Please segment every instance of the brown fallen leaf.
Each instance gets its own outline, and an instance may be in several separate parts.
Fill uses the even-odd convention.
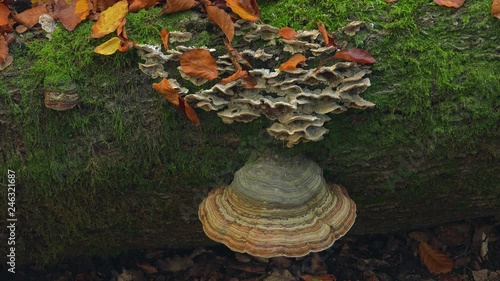
[[[434,1],[437,5],[454,8],[459,8],[464,4],[465,0],[434,0]]]
[[[9,8],[5,5],[2,3],[0,3],[0,27],[5,26],[9,24],[9,22],[8,18],[10,14],[11,13]]]
[[[240,79],[244,79],[248,77],[248,72],[245,70],[240,69],[231,75],[231,76],[221,79],[220,84],[226,84],[233,81]]]
[[[18,14],[14,15],[12,15],[15,21],[22,24],[28,28],[32,28],[34,25],[38,23],[38,20],[41,15],[48,13],[47,7],[44,3],[44,5],[34,7],[26,10]]]
[[[421,242],[419,246],[420,257],[423,264],[427,267],[430,272],[434,274],[447,273],[451,272],[454,265],[453,261],[447,256],[441,252],[432,248],[431,246],[424,242]]]
[[[284,63],[280,65],[279,69],[282,70],[292,70],[297,68],[297,65],[302,63],[306,61],[306,57],[304,55],[300,54],[295,54],[288,60]]]
[[[195,0],[168,0],[164,6],[163,10],[162,10],[161,14],[170,14],[174,13],[188,10],[194,7],[196,4]]]
[[[169,39],[170,32],[167,30],[163,28],[162,29],[160,33],[160,36],[164,47],[166,51],[168,51],[168,47]]]
[[[325,47],[329,47],[332,46],[337,49],[338,49],[338,46],[335,41],[335,38],[328,33],[324,24],[320,22],[318,22],[318,29],[320,32],[325,43]]]
[[[100,14],[97,22],[92,25],[92,38],[100,38],[116,30],[121,23],[128,11],[128,5],[127,1],[119,1],[112,6],[107,9]]]
[[[260,10],[257,5],[257,2],[254,0],[226,0],[226,5],[231,8],[232,11],[238,15],[243,19],[253,22],[258,21],[260,18]]]
[[[209,19],[216,23],[219,26],[226,36],[229,42],[233,41],[234,35],[234,25],[230,15],[224,11],[224,10],[214,6],[206,6],[206,11]]]
[[[86,19],[89,14],[90,9],[89,4],[90,4],[88,0],[72,0],[69,3],[65,0],[57,0],[56,4],[54,8],[55,17],[59,18],[60,21],[63,25],[68,31],[73,31],[78,24],[83,20]]]
[[[280,36],[285,39],[290,40],[294,38],[296,36],[297,32],[293,29],[289,27],[284,27],[279,30],[279,32]]]
[[[186,52],[179,57],[182,70],[186,75],[193,77],[203,78],[208,80],[212,80],[218,77],[218,73],[216,61],[211,55],[209,51],[204,49],[194,49]]]
[[[195,124],[199,124],[200,122],[199,118],[194,109],[189,105],[185,99],[181,97],[176,89],[172,87],[169,81],[164,77],[161,82],[153,84],[153,88],[161,94],[168,101],[177,106],[178,109],[188,118],[191,123]]]
[[[231,60],[236,70],[238,70],[242,69],[242,64],[247,70],[249,69],[253,69],[253,68],[250,64],[235,48],[230,45],[230,43],[225,40],[224,39],[224,44],[227,50]]]
[[[130,12],[134,13],[147,8],[152,7],[159,3],[159,1],[157,0],[133,0],[129,1],[129,12]]]
[[[335,281],[337,280],[335,276],[331,274],[325,274],[323,275],[314,276],[312,275],[301,275],[300,278],[305,281],[312,281],[316,280],[323,281]]]
[[[0,35],[0,63],[5,63],[9,54],[9,50],[7,42],[5,39],[6,38],[2,35]]]
[[[492,16],[497,18],[500,19],[500,0],[493,0],[492,6],[491,8],[491,12]]]
[[[347,61],[358,62],[356,63],[367,64],[372,64],[376,63],[376,60],[367,52],[361,49],[357,48],[354,48],[350,49],[345,49],[338,52],[333,56],[333,58],[342,59]]]
[[[153,274],[158,272],[158,268],[150,264],[145,262],[140,262],[142,263],[136,263],[136,265],[148,274]]]

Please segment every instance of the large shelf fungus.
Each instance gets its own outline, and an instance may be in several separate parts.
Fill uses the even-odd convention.
[[[331,59],[336,49],[332,46],[324,47],[325,43],[318,30],[299,30],[292,39],[281,38],[279,28],[240,20],[235,23],[236,38],[243,39],[233,46],[226,43],[226,51],[200,47],[210,51],[215,58],[220,80],[210,86],[192,93],[182,94],[183,98],[192,105],[207,111],[217,111],[217,115],[227,124],[235,122],[250,122],[262,116],[274,121],[266,131],[271,135],[286,142],[288,148],[298,143],[321,140],[328,131],[323,125],[331,119],[326,115],[331,113],[338,114],[344,112],[350,108],[363,109],[371,108],[375,105],[359,96],[370,86],[370,80],[365,76],[371,73],[368,65],[361,65],[355,62],[336,62]],[[178,62],[181,55],[193,48],[178,45],[167,51],[168,55],[162,54],[159,49],[146,45],[137,45],[141,56],[147,62],[140,64],[142,71],[152,77],[168,77],[162,66],[168,62]],[[300,66],[283,68],[279,66],[294,55],[301,56],[306,60],[299,62]],[[199,87],[209,80],[186,75],[180,68],[181,79],[188,80]],[[185,35],[180,32],[178,37],[187,42],[192,34]],[[228,78],[243,71],[246,73],[234,81]]]
[[[213,240],[224,244],[234,251],[261,257],[273,257],[277,256],[298,257],[327,249],[350,229],[356,218],[356,206],[342,186],[327,183],[323,177],[321,168],[313,162],[301,157],[272,157],[268,156],[247,164],[237,171],[231,185],[212,190],[208,196],[200,205],[198,214],[206,234]]]

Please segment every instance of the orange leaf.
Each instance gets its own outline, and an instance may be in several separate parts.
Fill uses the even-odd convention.
[[[163,28],[162,29],[160,34],[161,38],[161,39],[163,43],[163,45],[166,51],[168,50],[169,36],[169,31]]]
[[[245,70],[240,69],[238,70],[230,76],[223,79],[221,79],[220,84],[226,84],[233,81],[240,79],[244,79],[248,77],[248,72]]]
[[[253,69],[253,68],[247,60],[233,47],[225,40],[224,39],[224,44],[226,48],[227,49],[231,60],[236,70],[238,70],[242,69],[242,65],[246,67],[248,69]]]
[[[126,18],[123,18],[121,22],[117,28],[116,30],[117,32],[117,36],[121,38],[123,40],[128,40],[128,35],[127,37],[125,26],[126,22]]]
[[[92,27],[92,38],[100,38],[116,30],[122,21],[128,11],[128,5],[127,1],[119,1],[110,7],[100,14],[98,19],[96,23]]]
[[[292,70],[297,68],[297,65],[302,63],[306,61],[306,57],[304,55],[300,54],[294,54],[296,55],[292,56],[289,60],[284,63],[280,65],[279,69],[282,70]]]
[[[335,41],[335,38],[328,34],[328,33],[324,24],[320,22],[318,22],[318,28],[320,32],[325,43],[325,47],[333,46],[334,47],[338,50],[338,46]]]
[[[351,49],[345,49],[338,52],[333,56],[333,58],[342,59],[347,61],[358,62],[356,63],[367,64],[372,64],[376,63],[376,60],[367,52],[361,49],[355,48]]]
[[[500,0],[493,0],[491,11],[492,16],[496,17],[496,18],[500,19]]]
[[[297,32],[293,29],[289,27],[284,27],[280,29],[279,34],[285,39],[290,40],[294,38],[296,36]]]
[[[165,5],[161,13],[162,14],[170,14],[182,11],[188,10],[194,7],[196,4],[195,0],[168,0]]]
[[[441,252],[432,248],[431,246],[424,242],[421,242],[419,246],[420,256],[423,263],[428,269],[430,272],[434,274],[447,273],[451,271],[454,265],[453,261],[447,256]]]
[[[0,27],[9,24],[9,22],[8,18],[10,14],[10,11],[8,7],[2,3],[0,3]]]
[[[44,14],[48,13],[47,9],[45,4],[43,5],[34,7],[26,10],[18,14],[13,16],[16,22],[20,23],[29,28],[32,28],[34,25],[38,23],[38,20],[41,15]]]
[[[61,22],[68,31],[73,31],[77,25],[79,23],[83,20],[86,19],[89,14],[89,2],[86,0],[73,0],[69,3],[64,0],[57,0],[54,10],[55,13]]]
[[[434,1],[437,5],[449,7],[454,8],[459,8],[464,4],[465,0],[434,0]]]
[[[199,124],[200,122],[199,118],[196,113],[194,109],[187,103],[187,101],[180,96],[178,91],[170,85],[169,81],[164,77],[161,82],[153,84],[153,88],[161,94],[168,101],[177,106],[177,107],[191,122],[195,124]]]
[[[7,58],[9,54],[9,50],[7,42],[2,34],[1,36],[0,34],[0,63],[6,62]]]
[[[226,0],[226,5],[230,7],[232,11],[238,15],[243,19],[253,22],[259,20],[260,13],[260,9],[259,9],[255,0]]]
[[[115,4],[115,3],[119,1],[115,0],[92,0],[93,4],[93,11],[104,11]],[[98,18],[96,17],[94,20],[95,20]]]
[[[226,36],[229,41],[230,42],[231,42],[234,36],[234,25],[229,14],[224,11],[224,10],[214,6],[206,6],[206,11],[209,18],[211,20],[217,24],[222,30]]]
[[[129,8],[129,12],[137,12],[143,9],[145,9],[154,6],[159,3],[158,0],[132,0],[130,3]]]
[[[114,37],[110,39],[102,44],[98,46],[94,49],[94,52],[103,55],[110,55],[116,52],[120,47],[121,43],[121,39],[117,37]]]
[[[180,97],[178,91],[172,87],[168,80],[164,77],[160,83],[154,83],[152,87],[161,94],[168,101],[177,106],[179,106],[179,101],[178,97]]]
[[[189,76],[202,78],[212,80],[218,77],[218,73],[217,66],[215,59],[213,58],[208,50],[200,49],[194,49],[186,52],[179,57],[182,70],[185,74]]]
[[[335,281],[337,280],[335,276],[331,274],[325,274],[317,276],[307,275],[302,275],[299,277],[305,281],[312,281],[316,280],[323,281]]]

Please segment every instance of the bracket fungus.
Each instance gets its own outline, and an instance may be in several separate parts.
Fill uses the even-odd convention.
[[[280,157],[266,156],[245,165],[237,171],[232,182],[229,186],[214,189],[200,205],[198,214],[206,235],[213,240],[224,244],[234,251],[245,253],[259,257],[273,257],[277,256],[298,257],[304,256],[311,252],[318,252],[328,248],[348,231],[354,223],[356,215],[356,205],[349,197],[343,186],[327,183],[323,177],[321,168],[313,162],[302,157]]]

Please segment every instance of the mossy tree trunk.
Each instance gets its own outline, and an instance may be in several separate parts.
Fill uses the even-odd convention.
[[[277,26],[314,27],[319,19],[332,30],[345,24],[345,19],[362,20],[370,27],[352,37],[339,33],[337,39],[369,51],[378,60],[370,77],[372,85],[363,96],[377,105],[373,110],[349,112],[333,116],[327,127],[330,131],[321,142],[300,144],[291,149],[272,139],[264,130],[270,123],[262,118],[248,124],[225,125],[212,113],[199,112],[202,124],[196,127],[189,124],[180,113],[151,89],[151,84],[158,81],[147,77],[137,69],[138,57],[132,53],[104,57],[91,53],[100,42],[89,40],[90,23],[81,24],[73,33],[57,31],[50,42],[40,36],[27,39],[11,46],[15,64],[0,74],[0,166],[15,170],[17,174],[18,248],[21,261],[27,261],[29,256],[40,262],[49,262],[70,254],[100,254],[124,247],[189,247],[210,244],[197,219],[197,206],[211,188],[229,183],[235,171],[249,159],[268,149],[290,154],[303,153],[323,167],[327,179],[344,185],[358,205],[358,219],[351,233],[372,233],[393,231],[474,217],[500,214],[499,115],[498,107],[500,83],[497,71],[500,67],[498,43],[500,23],[489,16],[490,1],[474,1],[455,11],[416,1],[399,1],[406,3],[388,4],[383,1],[366,1],[365,5],[350,1],[325,1],[309,8],[309,1],[290,1],[262,5],[263,21]],[[127,16],[128,36],[155,38],[162,24],[175,31],[175,23],[201,32],[190,42],[195,45],[206,44],[218,30],[214,25],[199,22],[187,23],[193,16],[185,14],[172,19],[159,19],[156,8]],[[77,84],[81,101],[74,109],[59,113],[43,106],[43,89],[49,86],[65,88],[67,80]]]

